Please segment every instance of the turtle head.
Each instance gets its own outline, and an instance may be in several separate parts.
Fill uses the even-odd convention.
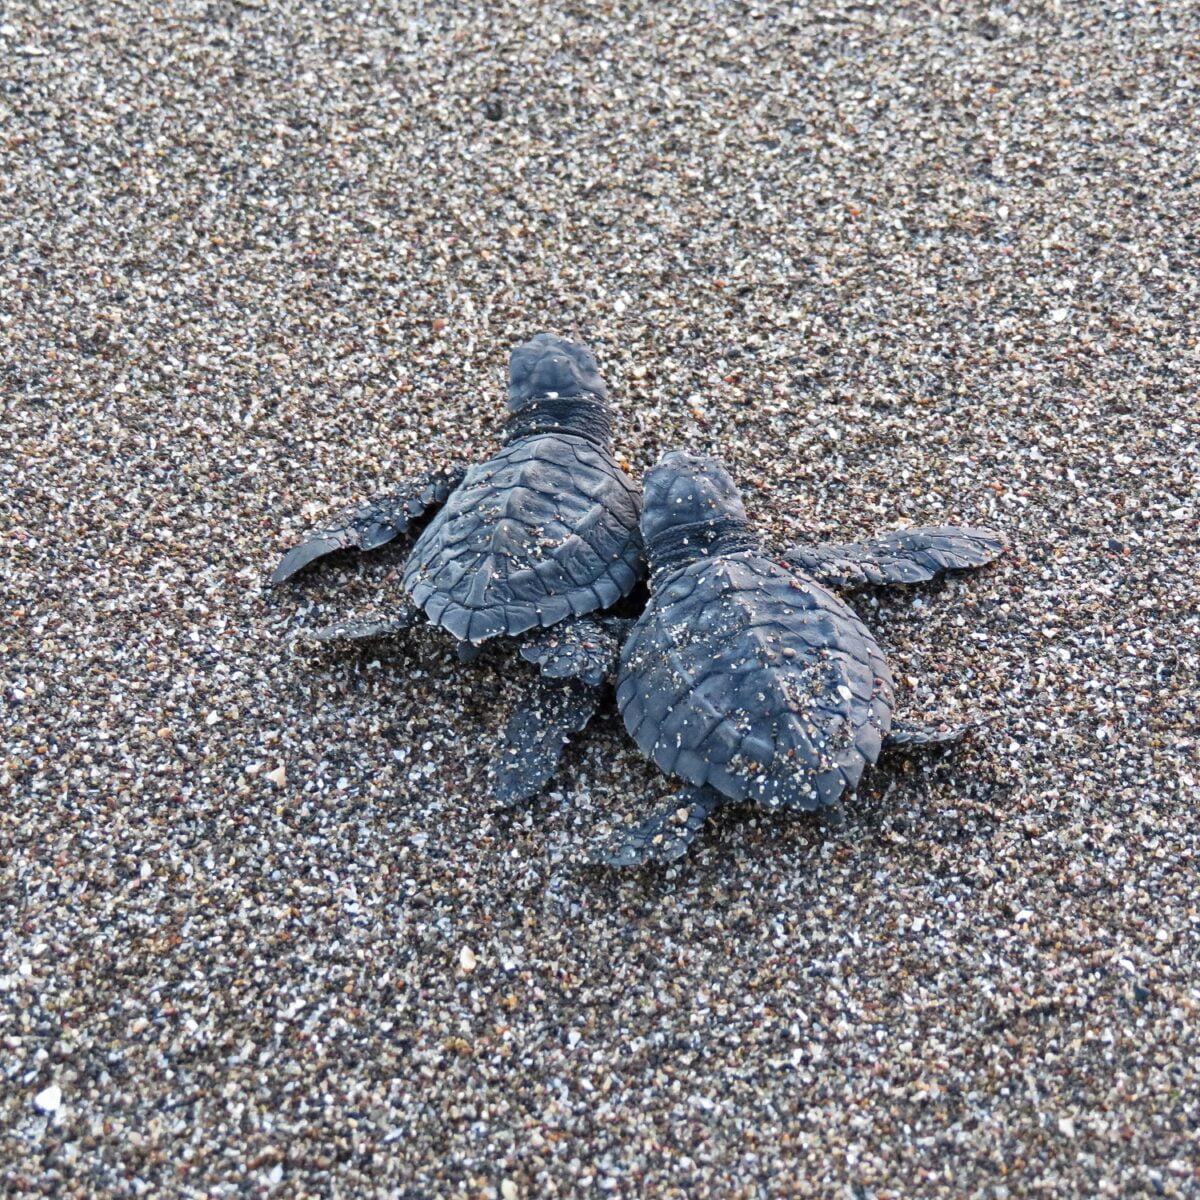
[[[663,456],[645,477],[641,528],[652,572],[663,566],[675,566],[701,558],[755,548],[757,541],[751,531],[746,513],[734,481],[721,463],[713,457],[693,455],[684,451],[672,451]]]
[[[578,397],[586,394],[602,401],[607,401],[608,393],[591,351],[585,346],[549,333],[540,333],[513,349],[510,358],[508,404],[510,412],[517,412],[536,400]]]

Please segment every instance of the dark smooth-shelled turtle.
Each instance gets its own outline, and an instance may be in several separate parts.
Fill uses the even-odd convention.
[[[460,656],[468,661],[485,641],[502,637],[516,640],[521,656],[539,667],[530,692],[510,719],[496,767],[498,800],[506,804],[538,793],[553,774],[566,739],[586,726],[598,703],[599,689],[629,622],[602,614],[631,592],[645,571],[638,522],[640,491],[612,454],[612,417],[606,386],[587,347],[544,332],[516,348],[511,356],[504,447],[482,464],[432,468],[366,505],[348,511],[289,551],[270,579],[279,584],[321,557],[343,549],[371,550],[392,540],[434,509],[439,509],[420,533],[402,569],[403,594],[376,620],[347,621],[314,632],[319,641],[374,639],[403,633],[423,617],[458,640]]]
[[[650,571],[650,600],[623,645],[616,694],[624,725],[641,750],[665,772],[685,779],[688,789],[648,819],[616,834],[599,860],[620,867],[682,855],[713,810],[727,801],[754,803],[769,809],[821,810],[829,821],[840,823],[842,794],[855,791],[865,766],[875,763],[885,745],[914,747],[956,740],[964,730],[901,723],[893,720],[894,684],[882,650],[858,616],[828,588],[915,582],[989,562],[1004,550],[1003,540],[990,530],[944,527],[906,530],[856,544],[792,547],[777,561],[765,554],[750,526],[733,480],[717,460],[676,451],[666,455],[646,476],[641,525]]]

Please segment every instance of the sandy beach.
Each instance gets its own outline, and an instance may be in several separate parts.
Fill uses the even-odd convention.
[[[0,651],[0,1190],[16,1196],[299,1196],[525,1200],[602,1196],[737,1200],[1200,1196],[1200,535],[1196,497],[1200,458],[1200,11],[1193,5],[541,4],[95,3],[59,11],[17,0],[0,13]],[[767,545],[953,521],[1001,529],[1012,548],[994,567],[930,585],[849,596],[890,656],[904,717],[982,722],[959,750],[880,761],[831,836],[812,818],[723,808],[678,865],[620,873],[585,865],[613,828],[664,803],[677,785],[637,755],[609,698],[544,797],[511,815],[489,803],[489,765],[501,728],[534,672],[500,645],[465,666],[437,629],[359,652],[312,648],[302,631],[395,603],[404,544],[266,587],[279,555],[322,519],[445,454],[482,457],[499,445],[508,349],[543,328],[589,342],[612,389],[619,453],[637,475],[673,446],[721,455]]]

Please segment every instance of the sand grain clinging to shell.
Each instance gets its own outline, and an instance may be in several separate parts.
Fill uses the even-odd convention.
[[[0,853],[0,1177],[10,1194],[317,1194],[438,1196],[941,1197],[1196,1195],[1200,1081],[1196,793],[1200,622],[1197,205],[1196,6],[790,7],[769,4],[451,5],[168,3],[142,9],[100,1],[49,15],[20,0],[0,14],[0,500],[5,538]],[[669,446],[719,454],[734,472],[753,523],[774,546],[944,521],[1002,529],[1013,552],[982,576],[853,600],[888,654],[906,715],[988,719],[988,730],[954,755],[874,770],[835,839],[803,820],[720,813],[681,866],[619,877],[576,867],[619,823],[669,798],[669,784],[628,745],[611,705],[567,754],[558,788],[530,810],[499,816],[485,803],[488,753],[534,668],[492,651],[465,667],[435,632],[349,658],[298,649],[294,630],[374,612],[396,588],[403,549],[337,565],[276,596],[265,576],[304,530],[414,470],[440,435],[477,461],[494,450],[507,349],[542,327],[589,342],[606,368],[628,466],[638,476]]]

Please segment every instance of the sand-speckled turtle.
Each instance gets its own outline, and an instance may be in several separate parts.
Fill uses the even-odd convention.
[[[541,669],[531,692],[509,721],[496,771],[498,800],[509,803],[538,793],[552,775],[566,740],[586,725],[596,707],[599,686],[628,623],[601,614],[631,592],[644,572],[638,521],[640,490],[613,458],[611,413],[607,390],[587,347],[544,332],[516,348],[511,354],[505,444],[493,457],[475,466],[434,469],[362,507],[348,511],[289,551],[270,579],[278,584],[322,556],[343,549],[369,550],[389,542],[435,506],[442,507],[421,532],[403,568],[404,596],[378,620],[342,622],[314,632],[323,641],[372,639],[404,632],[423,616],[458,639],[461,657],[468,660],[483,642],[502,636],[519,640],[520,655]]]
[[[945,527],[904,530],[859,544],[793,547],[776,562],[761,550],[732,479],[718,461],[677,451],[664,456],[646,476],[641,524],[650,570],[651,597],[621,651],[616,697],[626,727],[640,749],[662,769],[691,785],[668,806],[636,826],[617,832],[601,860],[619,866],[681,856],[715,807],[726,801],[754,802],[769,809],[821,810],[837,824],[843,792],[855,790],[865,766],[875,762],[885,744],[914,746],[952,740],[963,731],[893,722],[894,686],[882,649],[860,619],[826,587],[913,582],[990,562],[1005,549],[1002,540],[989,530]]]

